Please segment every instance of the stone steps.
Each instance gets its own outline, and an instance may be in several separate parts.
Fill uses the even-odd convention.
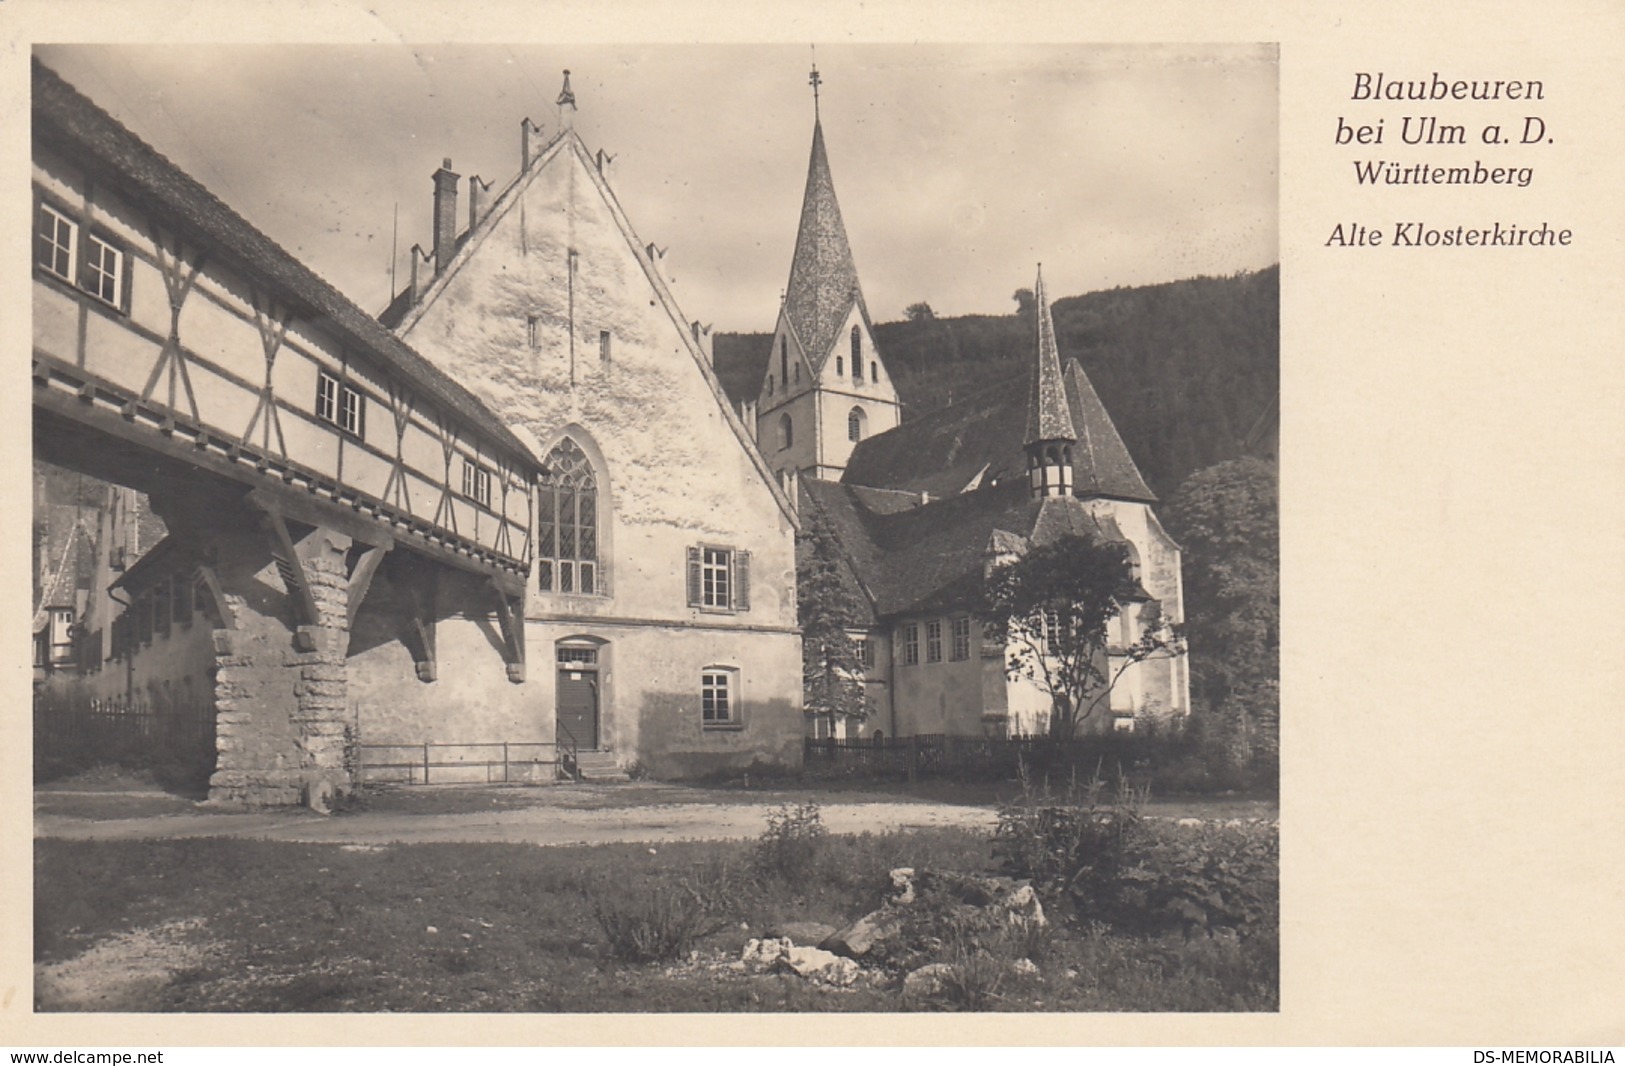
[[[583,782],[594,783],[622,783],[629,782],[630,778],[618,762],[613,752],[604,751],[581,751],[576,754],[576,766],[578,775]]]

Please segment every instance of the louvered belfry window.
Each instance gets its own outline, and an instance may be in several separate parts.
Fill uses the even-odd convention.
[[[596,595],[603,593],[599,548],[596,476],[590,460],[574,441],[567,437],[548,455],[538,491],[538,578],[540,591]]]

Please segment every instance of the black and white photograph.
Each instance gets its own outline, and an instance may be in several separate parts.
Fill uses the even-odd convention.
[[[36,1012],[1274,1012],[1279,1008],[1278,49],[1274,44],[854,45],[837,39],[797,45],[35,46],[32,56],[34,1007]]]

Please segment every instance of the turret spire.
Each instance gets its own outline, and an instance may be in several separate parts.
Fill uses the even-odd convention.
[[[1028,422],[1025,439],[1031,490],[1035,497],[1070,495],[1072,486],[1072,447],[1077,441],[1077,433],[1069,404],[1060,362],[1053,321],[1046,296],[1040,263],[1035,288],[1036,318],[1036,358],[1028,404]]]

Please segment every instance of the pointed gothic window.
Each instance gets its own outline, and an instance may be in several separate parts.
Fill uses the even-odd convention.
[[[836,374],[838,377],[844,375],[844,360],[842,356],[837,356],[836,361]]]
[[[859,326],[855,324],[850,331],[851,354],[854,368],[861,367],[862,353],[861,331]],[[858,375],[861,376],[861,370]]]
[[[788,364],[787,349],[787,338],[781,335],[780,340],[781,372],[780,373],[780,380],[788,383],[790,379]]]
[[[853,442],[857,442],[863,439],[866,427],[866,415],[861,407],[854,407],[849,413],[847,425],[849,440]]]
[[[593,465],[577,443],[567,437],[548,455],[538,487],[538,578],[540,591],[594,595],[603,594],[603,583],[599,560],[597,486]]]
[[[781,416],[779,423],[779,446],[781,450],[790,448],[793,444],[793,423],[790,415],[787,413]]]

